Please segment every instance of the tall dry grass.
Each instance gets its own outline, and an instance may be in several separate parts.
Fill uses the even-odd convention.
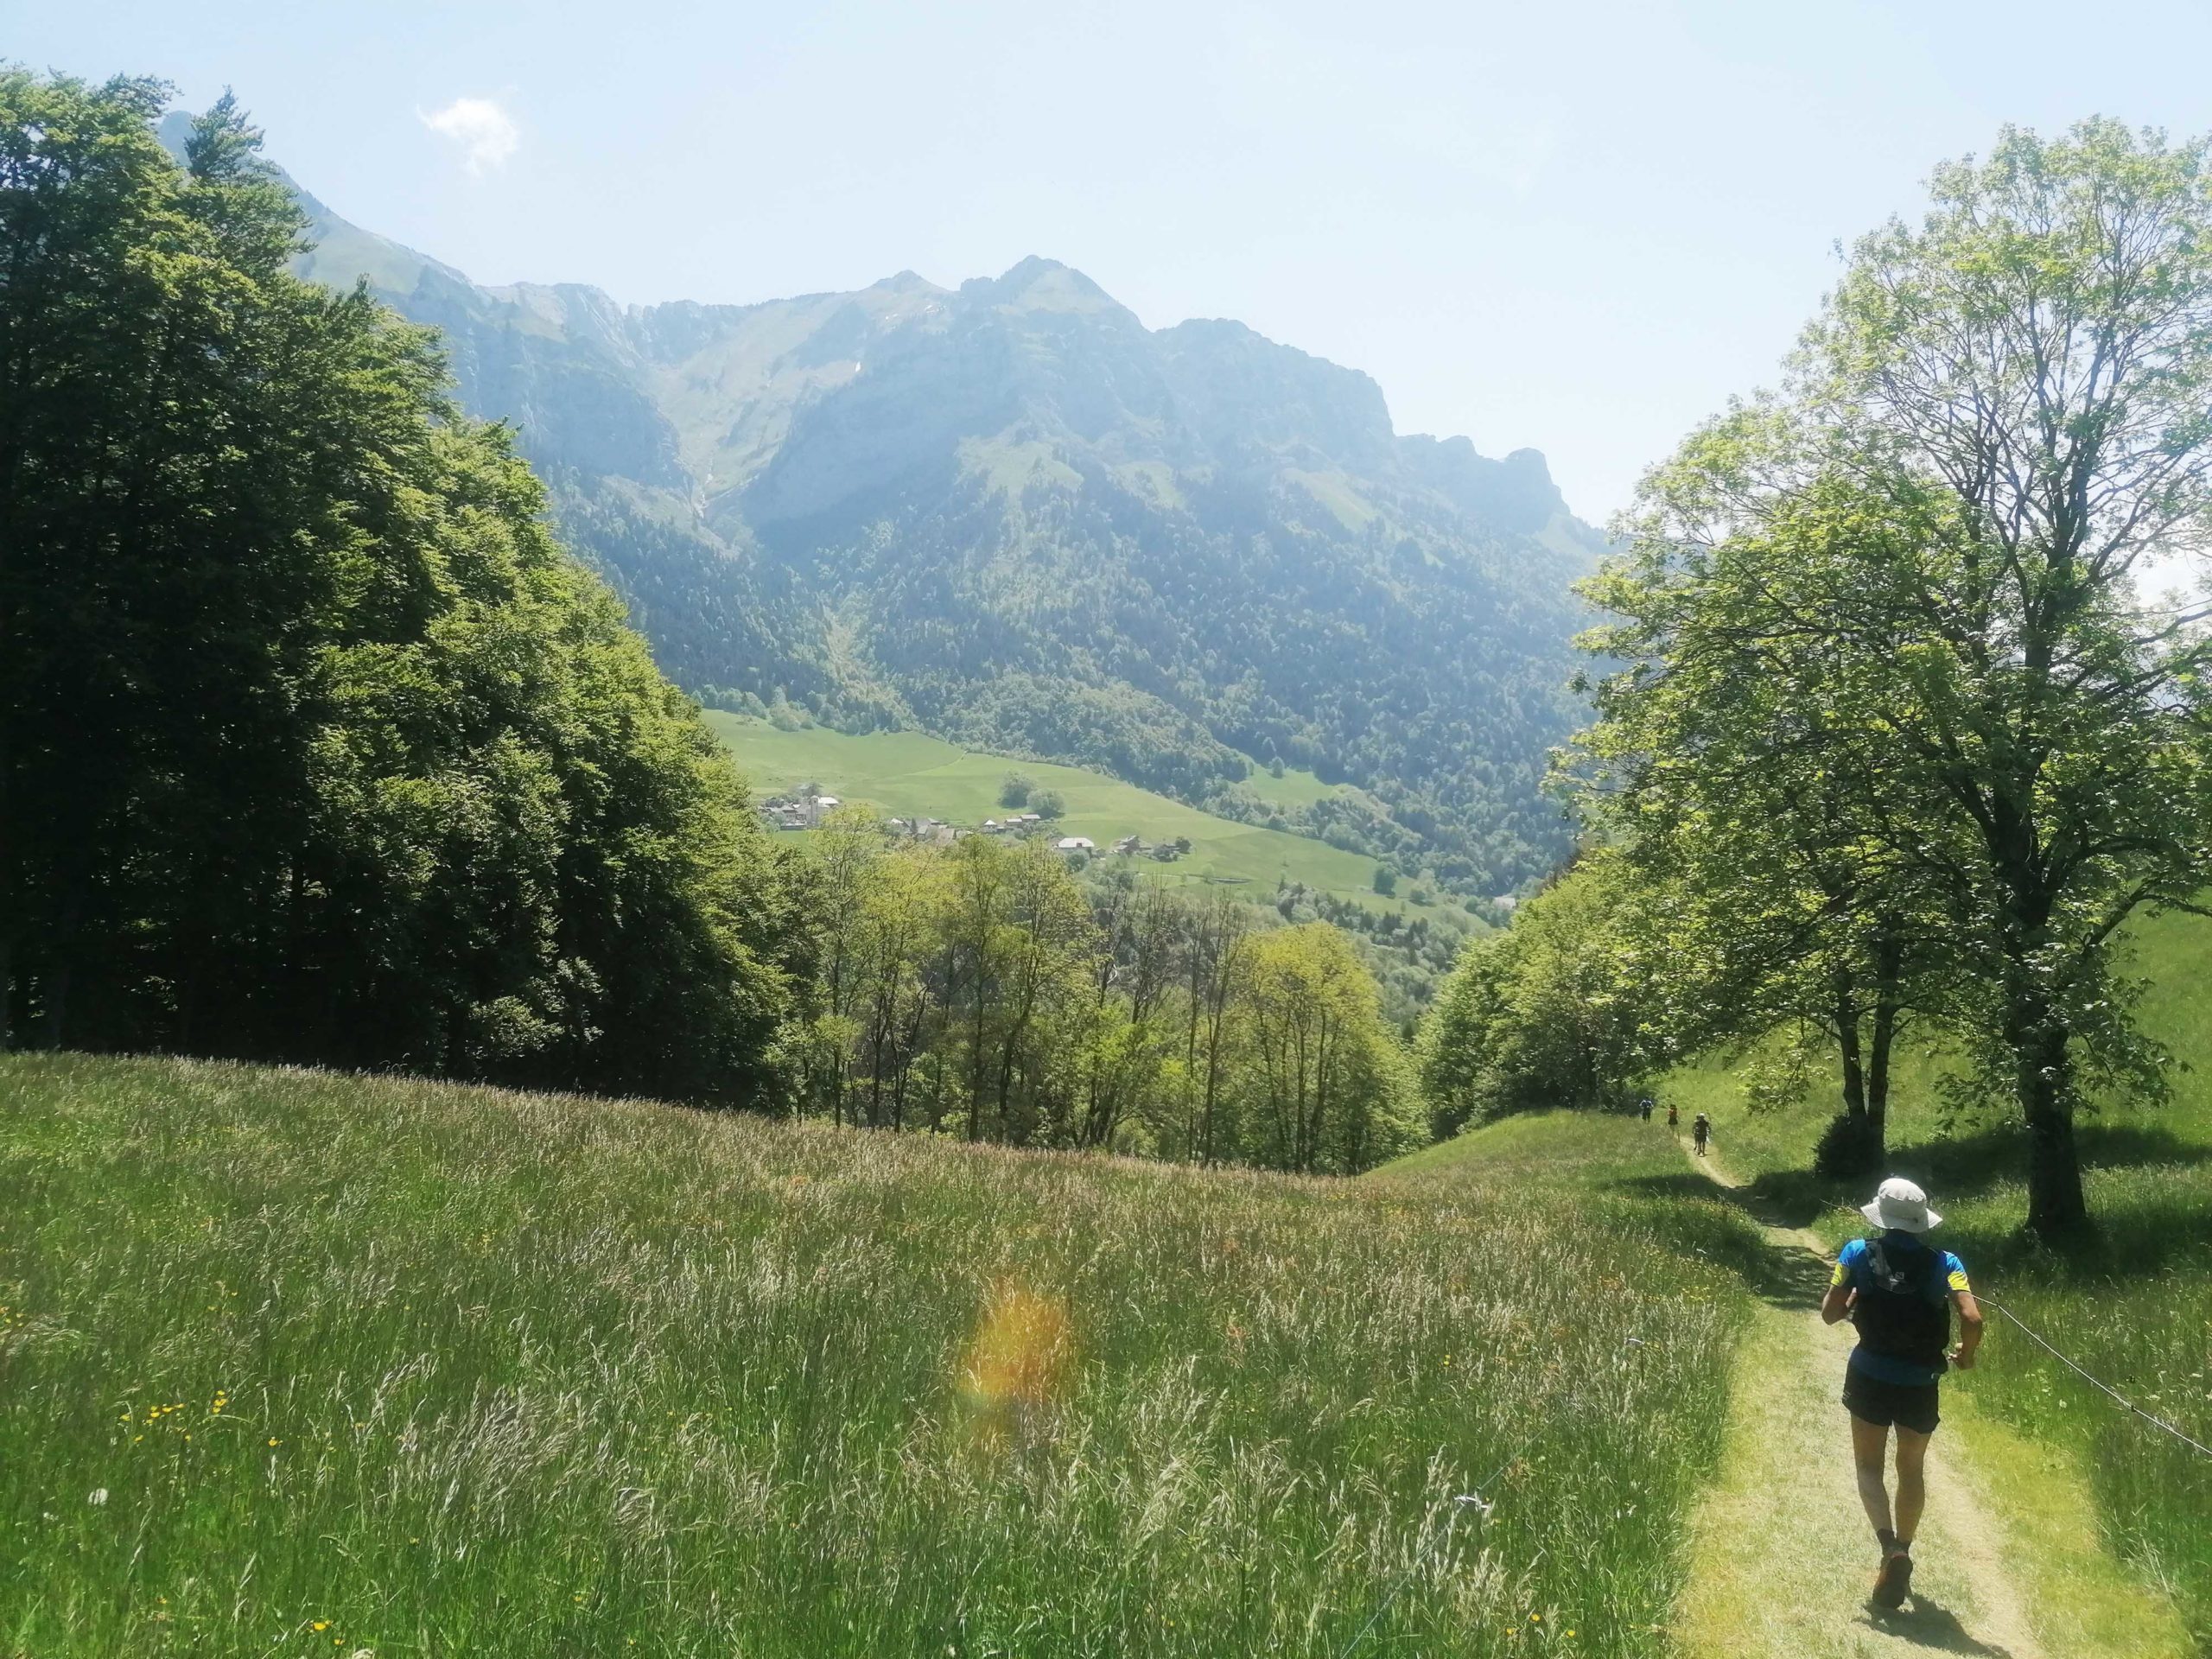
[[[1650,1655],[1675,1586],[1678,1514],[1714,1449],[1726,1352],[1743,1297],[1725,1268],[1688,1265],[1651,1230],[1651,1205],[1574,1210],[1481,1164],[1349,1185],[1007,1153],[624,1104],[212,1065],[15,1056],[0,1067],[0,1650],[28,1655],[1163,1655],[1400,1653]]]

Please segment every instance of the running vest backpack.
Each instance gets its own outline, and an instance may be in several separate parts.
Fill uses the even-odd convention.
[[[1947,1369],[1946,1351],[1950,1334],[1948,1287],[1942,1252],[1922,1249],[1899,1249],[1886,1239],[1869,1240],[1866,1260],[1870,1282],[1861,1284],[1852,1313],[1861,1344],[1872,1352],[1941,1371]]]

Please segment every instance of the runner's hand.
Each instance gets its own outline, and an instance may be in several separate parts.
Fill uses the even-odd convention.
[[[1947,1357],[1951,1364],[1958,1370],[1966,1370],[1974,1369],[1975,1363],[1975,1354],[1961,1343],[1951,1349]]]

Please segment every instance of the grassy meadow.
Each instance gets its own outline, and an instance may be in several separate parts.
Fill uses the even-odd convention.
[[[713,710],[707,717],[761,797],[814,781],[843,798],[867,802],[895,817],[925,815],[965,825],[1007,813],[997,797],[1006,772],[1016,770],[1064,796],[1067,807],[1059,834],[1090,837],[1102,849],[1134,832],[1150,842],[1188,837],[1192,851],[1173,865],[1142,864],[1147,874],[1161,880],[1230,882],[1256,898],[1270,896],[1283,879],[1357,901],[1378,911],[1405,912],[1406,899],[1381,898],[1372,889],[1378,861],[1310,837],[1222,818],[1085,768],[970,752],[915,731],[846,734],[819,727],[785,731],[766,721]],[[1309,804],[1333,791],[1311,773],[1287,771],[1281,780],[1258,772],[1249,782],[1255,793],[1287,806]]]
[[[2176,1057],[2172,1101],[2159,1108],[2123,1099],[2105,1101],[2079,1128],[2097,1236],[2079,1251],[2060,1256],[2023,1241],[2024,1168],[2018,1142],[2001,1122],[1955,1123],[1946,1137],[1934,1086],[1943,1062],[1924,1052],[1903,1057],[1892,1097],[1891,1166],[1924,1183],[1946,1220],[1940,1236],[1966,1261],[1977,1287],[2135,1402],[2212,1446],[2212,922],[2174,912],[2145,918],[2132,930],[2126,968],[2145,983],[2142,1025]],[[2055,1441],[2087,1466],[2111,1541],[2149,1577],[2169,1585],[2202,1640],[2212,1640],[2212,1462],[2128,1415],[1992,1313],[1983,1364],[1966,1383],[1978,1408],[2032,1441]],[[1814,1144],[1834,1103],[1823,1095],[1775,1113],[1748,1112],[1738,1072],[1716,1060],[1669,1077],[1660,1096],[1713,1115],[1716,1153],[1731,1170],[1834,1243],[1858,1235],[1864,1223],[1847,1202],[1864,1198],[1807,1175]]]
[[[625,1103],[221,1065],[17,1054],[0,1072],[0,1652],[16,1655],[1123,1655],[1419,1653],[1649,1656],[1679,1583],[1681,1513],[1712,1461],[1730,1350],[1749,1303],[1728,1258],[1748,1229],[1725,1206],[1637,1194],[1637,1173],[1681,1166],[1662,1137],[1614,1121],[1516,1122],[1351,1184],[1033,1154]],[[1618,1196],[1569,1200],[1592,1180]]]

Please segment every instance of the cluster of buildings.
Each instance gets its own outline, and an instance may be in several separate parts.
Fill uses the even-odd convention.
[[[930,842],[948,843],[969,834],[1025,836],[1039,832],[1047,823],[1039,813],[1025,812],[986,820],[975,830],[926,817],[887,818],[886,824],[895,835]],[[825,816],[842,804],[841,798],[810,785],[765,801],[759,810],[772,829],[798,830],[817,828]],[[1160,862],[1173,862],[1190,851],[1188,838],[1148,844],[1133,833],[1114,842],[1112,852],[1122,856],[1148,857]],[[1070,835],[1056,839],[1056,851],[1096,855],[1097,845],[1090,837]]]
[[[970,832],[944,821],[926,817],[918,817],[911,819],[893,817],[886,820],[887,827],[895,835],[930,842],[949,842]]]
[[[817,827],[824,816],[843,804],[838,797],[817,792],[810,787],[784,796],[774,797],[762,803],[760,810],[772,828],[795,830]]]
[[[1147,844],[1134,833],[1116,842],[1113,850],[1117,855],[1129,856],[1146,856],[1160,862],[1173,862],[1190,850],[1190,843],[1186,837]]]

